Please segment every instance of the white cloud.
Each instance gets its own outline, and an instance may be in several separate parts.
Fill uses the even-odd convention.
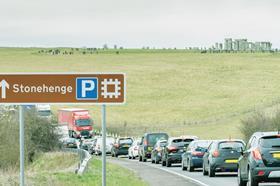
[[[280,1],[274,0],[199,0],[117,0],[106,0],[102,1],[90,0],[83,0],[79,1],[69,0],[27,0],[25,1],[19,0],[0,2],[0,45],[18,46],[100,46],[105,43],[122,45],[126,47],[140,47],[146,45],[160,47],[208,46],[217,41],[222,42],[224,37],[247,38],[250,40],[268,40],[273,42],[274,46],[280,47],[280,43],[278,36],[280,29],[280,24],[278,24]]]

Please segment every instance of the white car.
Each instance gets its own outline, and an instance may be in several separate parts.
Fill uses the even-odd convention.
[[[139,145],[141,140],[139,139],[136,140],[135,139],[131,147],[129,148],[128,153],[128,158],[131,159],[136,159],[134,158],[138,157],[139,153],[138,155],[138,151]]]
[[[96,142],[95,149],[94,151],[96,155],[101,155],[102,153],[102,137],[98,137]],[[106,154],[110,154],[111,152],[112,145],[114,141],[114,138],[112,137],[107,137],[106,140]]]

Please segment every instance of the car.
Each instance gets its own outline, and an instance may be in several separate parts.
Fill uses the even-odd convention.
[[[241,186],[249,185],[250,186],[256,186],[262,182],[280,182],[280,132],[255,132],[251,137],[245,149],[241,149],[241,156],[238,163],[238,185]]]
[[[77,148],[78,146],[75,138],[64,138],[62,144],[63,147],[66,148]]]
[[[245,144],[243,140],[239,139],[226,139],[222,140],[219,140],[213,141],[210,145],[208,149],[205,153],[203,157],[203,175],[209,175],[209,177],[215,177],[216,172],[237,172],[238,164],[238,160],[241,155],[240,150],[238,149],[244,148]]]
[[[81,145],[80,143],[80,148],[88,151],[90,147],[90,145],[91,147],[94,141],[94,139],[90,138],[88,139],[86,139],[82,140]]]
[[[162,166],[164,166],[171,167],[173,163],[181,163],[182,159],[182,155],[184,152],[184,148],[187,148],[189,144],[193,141],[199,139],[195,136],[191,136],[185,137],[187,136],[180,136],[182,137],[177,137],[169,138],[166,145],[163,150],[162,153]]]
[[[112,157],[118,157],[120,155],[128,155],[128,150],[131,146],[133,142],[133,139],[129,137],[123,137],[116,139],[116,140],[112,147],[111,152]]]
[[[129,148],[128,153],[128,158],[131,159],[136,159],[134,158],[138,157],[138,152],[139,146],[141,139],[136,139],[138,140],[134,140],[132,146]]]
[[[167,140],[158,140],[153,149],[151,153],[151,162],[154,163],[159,164],[160,160],[161,162],[162,151],[165,146],[166,146],[167,142]]]
[[[95,150],[97,139],[98,138],[100,138],[100,136],[95,136],[91,145],[90,146],[88,150],[91,155],[95,154]]]
[[[146,162],[147,160],[147,159],[151,158],[151,153],[153,149],[154,146],[158,140],[167,140],[169,136],[168,135],[167,133],[145,133],[141,139],[141,141],[139,147],[138,154],[139,152],[139,161],[142,162],[140,161]]]
[[[182,155],[182,170],[187,170],[190,172],[194,171],[195,168],[202,168],[203,162],[203,156],[204,154],[207,150],[212,141],[210,140],[195,140],[197,141],[192,141],[186,149],[186,150]]]
[[[101,137],[100,137],[98,138],[97,139],[95,146],[95,153],[96,155],[100,155],[102,154],[103,142],[102,140],[104,139]],[[111,152],[112,146],[115,139],[112,137],[106,137],[106,154],[110,154]]]

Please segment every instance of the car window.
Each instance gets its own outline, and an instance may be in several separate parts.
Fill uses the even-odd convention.
[[[218,148],[221,149],[236,149],[243,148],[244,146],[244,144],[242,142],[238,141],[228,141],[224,142],[220,142]]]
[[[270,136],[272,137],[268,137],[262,138],[260,140],[260,146],[264,148],[269,148],[280,147],[280,138],[279,138],[276,136]]]
[[[121,144],[132,144],[133,142],[134,141],[130,138],[125,138],[127,139],[120,139],[119,142]]]
[[[153,146],[155,145],[158,140],[167,140],[168,138],[167,134],[163,133],[160,133],[156,134],[149,134],[147,137],[147,139],[148,145]]]

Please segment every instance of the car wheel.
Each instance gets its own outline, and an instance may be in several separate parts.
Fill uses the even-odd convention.
[[[115,154],[115,157],[118,158],[118,154]]]
[[[147,158],[143,157],[143,162],[146,162],[147,160]]]
[[[162,160],[162,166],[166,166],[166,161]]]
[[[142,162],[142,156],[139,156],[139,162]]]
[[[131,156],[128,156],[128,159],[132,159]]]
[[[204,176],[208,175],[208,172],[205,168],[204,162],[203,164],[203,174]]]
[[[187,170],[187,169],[184,164],[184,161],[182,161],[182,169],[183,171]]]
[[[172,165],[172,164],[167,158],[166,163],[167,168],[168,167],[171,167]]]
[[[238,182],[238,186],[246,186],[247,185],[247,181],[244,181],[241,176],[240,168],[238,166],[238,177],[237,178]]]
[[[258,182],[256,180],[253,176],[251,171],[249,167],[248,175],[248,179],[247,186],[258,186]]]
[[[214,168],[210,165],[209,166],[209,172],[208,170],[209,174],[209,177],[215,177],[215,172]]]
[[[133,156],[132,159],[135,159],[135,156]]]
[[[191,160],[188,160],[188,170],[189,172],[193,172],[194,171],[194,167],[192,166],[191,165]]]

